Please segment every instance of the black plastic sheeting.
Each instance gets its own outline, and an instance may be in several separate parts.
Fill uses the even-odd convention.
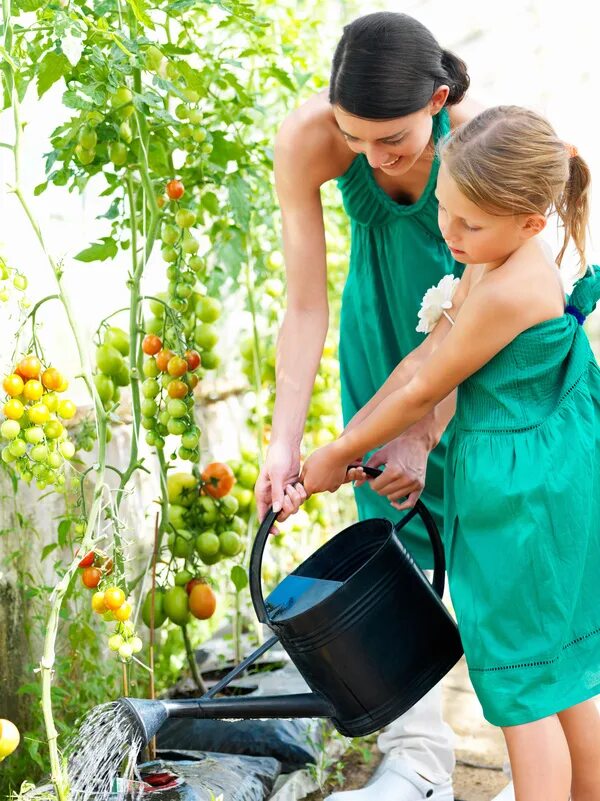
[[[302,768],[308,763],[316,763],[318,741],[322,739],[322,733],[317,722],[307,719],[283,720],[279,719],[265,720],[244,720],[234,721],[199,719],[169,719],[163,726],[157,736],[157,747],[162,750],[167,749],[204,751],[208,750],[226,754],[237,754],[275,757],[281,764],[283,774]]]
[[[224,801],[264,801],[271,793],[274,784],[280,772],[280,762],[270,757],[253,757],[183,750],[158,752],[159,759],[137,766],[142,779],[149,786],[141,797],[149,801],[209,801],[222,795]]]

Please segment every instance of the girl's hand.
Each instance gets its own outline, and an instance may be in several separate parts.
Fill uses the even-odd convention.
[[[301,474],[301,480],[308,497],[312,494],[325,491],[334,492],[344,483],[349,480],[348,473],[347,457],[340,456],[335,441],[313,452],[305,462]]]

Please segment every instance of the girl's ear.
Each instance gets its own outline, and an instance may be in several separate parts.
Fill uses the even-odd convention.
[[[537,235],[543,231],[547,224],[547,220],[545,216],[540,214],[532,214],[525,217],[522,227],[522,231],[526,239]]]
[[[432,116],[437,114],[442,109],[446,102],[450,91],[447,85],[443,84],[438,87],[432,96],[429,105],[429,109]]]

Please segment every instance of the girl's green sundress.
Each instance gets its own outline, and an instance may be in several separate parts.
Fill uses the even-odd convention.
[[[438,206],[434,193],[439,164],[435,157],[426,189],[416,203],[408,205],[397,204],[377,183],[366,159],[361,153],[338,181],[346,211],[351,220],[351,248],[349,274],[342,296],[339,351],[343,414],[345,424],[371,399],[401,360],[423,341],[424,335],[416,332],[416,316],[425,291],[445,275],[463,269],[453,259],[440,233],[437,220]],[[446,444],[443,438],[441,443],[430,455],[423,498],[441,528],[443,524],[443,472]],[[354,491],[360,519],[382,517],[397,521],[405,514],[395,510],[385,498],[376,494],[367,483]],[[403,542],[422,568],[433,567],[431,550],[425,530],[417,517],[401,531]],[[446,108],[433,118],[433,138],[436,142],[451,130]]]
[[[521,724],[545,717],[600,694],[600,372],[581,323],[600,297],[600,276],[591,271],[575,286],[564,315],[528,329],[459,387],[456,414],[451,427],[445,474],[445,540],[450,589],[472,682],[487,718],[494,725],[507,726]]]

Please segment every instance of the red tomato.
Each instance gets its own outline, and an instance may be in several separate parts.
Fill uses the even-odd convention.
[[[181,181],[175,179],[171,179],[166,185],[166,192],[168,196],[171,200],[179,200],[183,196],[184,192],[184,186]]]
[[[188,368],[191,372],[200,366],[201,360],[200,354],[195,350],[187,350],[184,355],[187,362]]]
[[[63,384],[65,380],[61,373],[55,368],[51,367],[44,371],[41,379],[44,386],[51,391],[58,391]]]
[[[153,334],[149,334],[144,337],[142,344],[142,349],[145,354],[150,355],[154,355],[158,353],[162,348],[162,343],[161,338]]]
[[[102,575],[101,571],[97,568],[93,567],[86,567],[83,571],[81,575],[82,583],[87,587],[91,589],[97,587],[101,579]]]
[[[42,366],[40,360],[35,355],[31,354],[22,359],[18,364],[15,371],[20,376],[25,379],[38,379]]]
[[[93,565],[95,557],[95,552],[93,551],[88,552],[79,563],[79,568],[87,568]]]

